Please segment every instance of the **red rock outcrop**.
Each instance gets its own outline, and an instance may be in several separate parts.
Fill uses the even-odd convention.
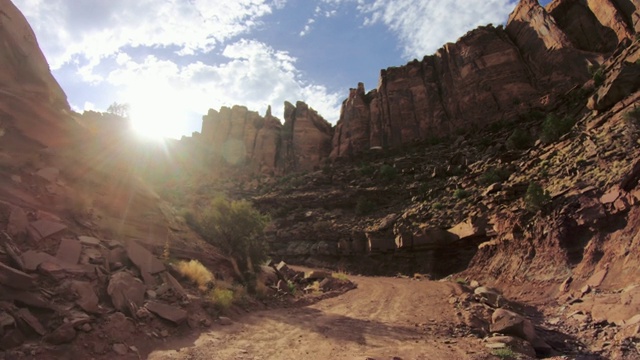
[[[66,95],[51,74],[47,62],[38,45],[35,35],[26,19],[10,0],[0,0],[0,88],[11,94],[22,94],[36,95],[46,103],[54,104],[58,107],[68,109]]]
[[[392,147],[415,140],[451,134],[458,130],[467,130],[497,121],[515,119],[517,114],[531,108],[552,103],[556,96],[589,79],[588,67],[616,49],[620,42],[633,36],[638,22],[638,0],[556,0],[544,8],[535,0],[521,0],[510,16],[506,28],[489,26],[479,28],[468,33],[453,44],[447,44],[433,55],[425,57],[420,61],[415,60],[402,67],[393,67],[382,71],[377,89],[365,94],[363,83],[351,90],[348,98],[344,101],[333,140],[332,158],[346,157],[371,148]]]
[[[202,134],[199,138],[201,142],[210,146],[214,162],[232,165],[247,165],[253,170],[268,174],[281,174],[285,172],[299,170],[310,170],[320,165],[328,156],[331,150],[332,126],[303,102],[297,102],[296,107],[286,101],[284,114],[285,120],[284,126],[278,118],[272,117],[270,107],[264,117],[242,106],[223,107],[218,111],[210,109],[207,115],[203,117]]]

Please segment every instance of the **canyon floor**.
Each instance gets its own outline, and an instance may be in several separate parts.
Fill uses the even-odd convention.
[[[164,350],[153,351],[147,358],[151,360],[188,359],[362,359],[476,359],[492,358],[490,350],[483,345],[482,340],[472,335],[461,335],[460,331],[463,326],[462,313],[449,302],[463,293],[462,287],[457,283],[383,277],[350,276],[359,287],[340,296],[324,300],[309,306],[260,311],[237,317],[232,325],[215,325],[209,332],[167,344]]]

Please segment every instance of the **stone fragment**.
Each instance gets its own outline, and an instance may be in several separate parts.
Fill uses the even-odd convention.
[[[228,326],[233,324],[233,322],[231,319],[227,317],[221,316],[218,320],[219,324],[224,326]]]
[[[492,307],[497,308],[505,304],[507,302],[503,299],[502,295],[495,290],[488,287],[478,287],[474,289],[474,296],[477,301],[484,303]]]
[[[69,323],[65,323],[54,330],[51,334],[48,335],[43,339],[47,342],[55,345],[59,345],[68,343],[72,342],[75,338],[77,334],[73,324]]]
[[[609,270],[605,269],[594,273],[587,281],[587,285],[591,287],[592,288],[596,288],[600,286],[604,280]]]
[[[304,278],[310,280],[317,280],[327,278],[332,276],[330,272],[317,270],[314,270],[306,273]]]
[[[159,260],[150,252],[146,249],[140,245],[133,241],[132,241],[126,246],[127,254],[129,258],[141,271],[145,271],[151,274],[155,274],[165,270],[164,264]]]
[[[45,239],[51,236],[59,233],[63,231],[67,228],[64,224],[57,222],[49,220],[36,220],[38,221],[31,222],[28,227],[28,231],[33,240],[38,241]]]
[[[0,340],[0,349],[5,350],[9,350],[13,348],[17,347],[23,344],[25,340],[24,335],[17,329],[12,329],[7,332]]]
[[[58,169],[54,167],[46,167],[41,169],[36,172],[36,175],[47,180],[48,181],[52,183],[56,182],[58,178],[60,173],[59,169]]]
[[[8,220],[7,231],[10,236],[20,236],[27,233],[28,220],[27,216],[23,209],[19,207],[13,207]]]
[[[177,279],[167,272],[164,272],[160,275],[164,282],[164,283],[170,286],[178,296],[184,299],[188,298],[188,294],[185,290],[177,280]]]
[[[83,245],[92,246],[98,246],[101,244],[101,240],[97,238],[89,236],[79,236],[78,239]]]
[[[162,318],[170,321],[178,325],[184,322],[187,318],[187,311],[177,307],[156,302],[148,301],[145,306],[149,311],[157,315]]]
[[[26,290],[32,288],[35,280],[32,276],[25,273],[21,271],[8,266],[0,262],[0,283],[13,288],[17,289]]]
[[[600,197],[600,202],[605,205],[614,203],[620,196],[620,191],[618,188],[614,188],[610,190],[605,194]]]
[[[56,258],[63,262],[75,265],[78,263],[82,250],[82,246],[80,242],[76,240],[67,238],[63,238],[61,241],[56,254]]]
[[[39,335],[42,336],[46,334],[46,330],[36,317],[32,315],[28,309],[24,308],[20,308],[15,312],[15,316],[22,320],[25,324]]]
[[[78,298],[76,301],[76,304],[85,311],[89,313],[100,313],[99,300],[97,296],[91,283],[87,282],[77,281],[73,281],[71,287],[73,291],[77,294]]]
[[[112,345],[112,348],[114,352],[121,356],[123,356],[127,354],[129,349],[128,348],[125,344],[119,343],[117,343]]]
[[[122,312],[128,313],[133,316],[135,313],[135,308],[139,307],[143,305],[146,288],[143,283],[131,275],[130,273],[122,271],[112,275],[107,288],[107,294],[111,297],[112,303],[116,309]]]
[[[543,353],[547,353],[552,349],[540,338],[539,338],[533,325],[529,320],[516,313],[500,308],[495,310],[492,316],[492,322],[490,326],[490,332],[513,336],[526,340],[533,346],[536,351]]]
[[[22,260],[26,271],[36,271],[39,265],[44,262],[50,262],[57,263],[56,258],[46,253],[32,250],[28,250],[21,255]]]

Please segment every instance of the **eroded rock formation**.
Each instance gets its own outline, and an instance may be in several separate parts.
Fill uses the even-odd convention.
[[[522,0],[511,14],[506,28],[489,26],[479,28],[468,33],[453,44],[447,44],[433,55],[424,57],[421,61],[415,60],[402,67],[394,67],[382,70],[377,88],[365,94],[363,83],[351,90],[348,98],[343,102],[340,119],[336,125],[331,158],[346,157],[371,148],[392,147],[415,140],[451,134],[458,130],[468,130],[497,121],[515,119],[515,115],[534,107],[544,107],[572,87],[583,84],[589,77],[589,66],[600,62],[602,57],[614,51],[620,42],[633,37],[637,23],[638,1],[618,1],[556,0],[544,8],[535,0]]]
[[[284,115],[285,121],[283,126],[280,120],[272,116],[270,107],[263,118],[257,112],[249,111],[245,106],[223,107],[219,111],[211,110],[203,119],[201,142],[209,144],[212,152],[212,160],[217,163],[223,162],[232,165],[246,165],[259,172],[269,174],[281,174],[288,171],[299,170],[311,170],[318,167],[328,156],[331,150],[332,126],[304,102],[297,102],[295,106],[286,101]]]

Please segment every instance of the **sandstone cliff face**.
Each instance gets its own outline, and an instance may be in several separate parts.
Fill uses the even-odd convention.
[[[39,47],[34,34],[26,19],[10,0],[0,0],[0,88],[11,94],[24,94],[36,95],[47,103],[55,104],[55,107],[69,109],[65,94],[51,74],[46,60]]]
[[[605,55],[614,51],[620,42],[633,36],[638,22],[638,0],[556,0],[544,8],[535,0],[522,0],[510,16],[506,28],[482,27],[470,32],[453,44],[447,44],[433,55],[400,67],[394,67],[382,71],[377,89],[365,94],[363,83],[351,90],[348,98],[343,102],[340,119],[336,125],[331,158],[346,157],[371,148],[392,147],[415,140],[451,134],[458,130],[469,130],[495,121],[515,119],[518,113],[553,102],[556,96],[589,79],[588,66],[598,62]]]
[[[203,119],[201,142],[208,145],[212,153],[212,159],[215,164],[248,165],[252,170],[267,174],[281,174],[285,172],[309,170],[319,166],[328,156],[331,149],[332,128],[330,124],[303,102],[298,102],[295,107],[287,101],[284,114],[285,120],[284,127],[278,118],[272,117],[270,107],[264,117],[242,106],[222,107],[219,111],[211,110]]]

